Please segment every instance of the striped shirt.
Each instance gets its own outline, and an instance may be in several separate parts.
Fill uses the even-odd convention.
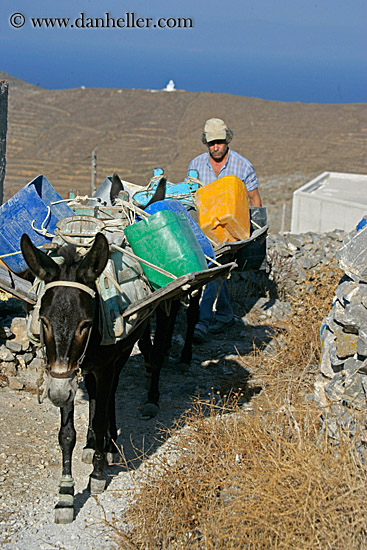
[[[234,151],[229,149],[227,160],[224,166],[220,170],[220,171],[217,177],[211,165],[209,152],[204,153],[193,159],[189,164],[188,171],[195,168],[198,172],[198,179],[205,185],[206,185],[222,177],[229,175],[234,175],[241,179],[245,184],[248,191],[252,191],[258,187],[257,177],[253,166],[250,161]]]

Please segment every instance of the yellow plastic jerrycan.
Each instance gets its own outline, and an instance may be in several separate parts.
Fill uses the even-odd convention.
[[[250,235],[250,224],[249,201],[246,187],[242,180],[234,175],[230,175],[218,179],[211,183],[198,189],[195,195],[199,224],[203,232],[216,244],[220,244],[224,242],[231,242],[247,239]]]

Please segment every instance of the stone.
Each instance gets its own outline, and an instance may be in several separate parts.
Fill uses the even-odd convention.
[[[319,374],[316,377],[314,384],[315,397],[316,401],[322,408],[326,408],[329,404],[329,403],[324,390],[325,386],[329,381],[328,378],[324,377],[324,376]]]
[[[336,309],[335,320],[341,324],[347,329],[351,331],[353,330],[356,331],[362,326],[367,325],[367,309],[360,303],[356,304],[348,304],[343,310],[339,309]]]
[[[293,255],[297,252],[298,248],[298,247],[293,244],[294,243],[289,242],[287,248],[288,246],[288,250],[291,255]]]
[[[303,257],[299,264],[301,264],[303,269],[306,270],[307,270],[314,266],[313,265],[312,261],[310,257]]]
[[[357,351],[357,346],[358,336],[357,334],[346,332],[343,328],[338,328],[335,332],[336,349],[336,353],[339,359],[344,359],[354,355]]]
[[[352,292],[357,288],[358,288],[358,284],[354,281],[349,280],[347,281],[342,282],[344,283],[339,284],[335,292],[336,297],[344,307],[347,305],[347,301],[346,296],[350,294]]]
[[[334,403],[326,410],[325,410],[322,416],[322,420],[327,430],[328,436],[336,441],[340,441],[340,436],[344,433],[349,438],[355,434],[355,421],[353,416],[346,407],[339,403]]]
[[[358,371],[359,373],[359,369],[362,365],[363,363],[364,362],[360,360],[355,358],[348,358],[345,362],[343,367],[343,371],[344,369],[346,375],[351,375]]]
[[[24,384],[17,379],[18,378],[10,377],[9,380],[9,388],[13,390],[21,390],[24,388]]]
[[[29,340],[27,334],[26,322],[26,318],[24,317],[14,317],[11,324],[11,329],[12,331],[15,335],[15,341],[21,344],[22,345],[26,344],[28,348],[29,342]]]
[[[339,372],[341,369],[344,363],[344,359],[340,359],[337,355],[336,348],[336,343],[335,341],[330,344],[329,349],[331,364],[333,368],[334,372]]]
[[[30,369],[38,371],[44,368],[44,361],[40,358],[36,357],[30,362],[29,367]]]
[[[31,350],[32,348],[31,343],[28,339],[27,341],[25,341],[21,344],[23,353]]]
[[[325,317],[321,324],[321,329],[324,325],[327,326],[330,331],[334,333],[340,326],[339,324],[335,322],[334,317],[334,307],[333,307],[327,317]]]
[[[345,312],[345,308],[343,304],[337,298],[337,300],[333,302],[333,306],[332,311],[334,319],[334,320],[340,324],[342,324],[342,320],[344,319]]]
[[[361,375],[357,373],[346,375],[344,383],[344,393],[342,401],[350,407],[358,410],[362,410],[366,409],[367,404],[366,400],[366,396],[364,388],[362,384],[362,378],[365,378],[365,375]]]
[[[367,325],[361,327],[358,334],[357,349],[357,353],[362,356],[367,356]]]
[[[290,244],[297,249],[299,249],[302,247],[303,243],[302,239],[300,236],[293,234],[289,234],[288,236],[287,234],[288,247],[288,249]]]
[[[351,278],[357,282],[361,280],[367,281],[367,224],[366,224],[358,230],[356,229],[352,230],[345,238],[342,245],[338,251],[337,256],[340,266]]]
[[[14,360],[15,358],[13,353],[4,345],[3,344],[0,348],[0,361],[7,362],[15,361]]]
[[[329,378],[333,378],[335,373],[332,367],[330,356],[330,345],[335,341],[335,337],[333,333],[327,329],[326,324],[324,329],[321,335],[321,363],[320,370],[323,375]]]
[[[5,339],[9,339],[14,337],[14,335],[11,330],[8,327],[4,326],[6,327],[1,326],[0,329],[0,338]]]
[[[334,376],[330,382],[326,384],[324,388],[326,396],[333,401],[341,401],[343,397],[344,393],[344,375],[341,373],[334,375]]]
[[[1,363],[1,371],[7,375],[14,376],[18,375],[17,374],[17,362],[15,361],[11,361],[9,362],[5,362]]]
[[[34,357],[33,353],[27,352],[29,353],[24,353],[22,357],[26,365],[30,364],[32,361]]]
[[[6,345],[7,348],[14,353],[20,353],[22,350],[22,345],[18,342],[15,340],[8,340],[5,345]]]
[[[357,373],[352,374],[348,374],[343,371],[334,376],[332,380],[325,386],[325,392],[328,398],[333,401],[348,405],[348,406],[358,410],[362,410],[366,408],[366,400],[364,388],[362,385],[362,378],[364,376]]]

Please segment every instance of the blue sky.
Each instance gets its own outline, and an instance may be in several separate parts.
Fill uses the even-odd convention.
[[[367,0],[227,0],[173,2],[169,0],[129,0],[125,2],[114,0],[0,0],[0,69],[28,82],[47,88],[101,87],[162,89],[170,79],[174,79],[177,88],[193,91],[224,92],[273,100],[330,103],[367,102]],[[93,18],[104,18],[107,11],[113,19],[126,18],[126,13],[135,13],[136,18],[152,18],[153,24],[160,18],[192,18],[192,28],[37,28],[32,27],[31,18],[50,17],[70,18],[70,26],[83,11],[85,22]],[[24,14],[25,26],[16,29],[10,25],[10,16],[15,13]]]

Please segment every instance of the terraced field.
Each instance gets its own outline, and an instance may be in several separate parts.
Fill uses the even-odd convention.
[[[106,176],[117,170],[124,179],[140,184],[147,184],[155,166],[162,166],[171,181],[183,181],[189,160],[205,150],[199,139],[205,120],[213,116],[224,118],[235,134],[233,148],[250,159],[255,167],[260,181],[262,198],[267,205],[276,205],[285,199],[289,200],[293,189],[308,178],[326,170],[359,173],[367,173],[367,104],[330,105],[277,102],[225,94],[159,91],[115,89],[90,89],[46,90],[26,83],[0,72],[0,77],[9,79],[9,104],[7,150],[7,166],[4,196],[5,200],[37,175],[43,173],[64,197],[72,187],[85,193],[90,191],[92,150],[97,151],[97,184],[101,183]]]

